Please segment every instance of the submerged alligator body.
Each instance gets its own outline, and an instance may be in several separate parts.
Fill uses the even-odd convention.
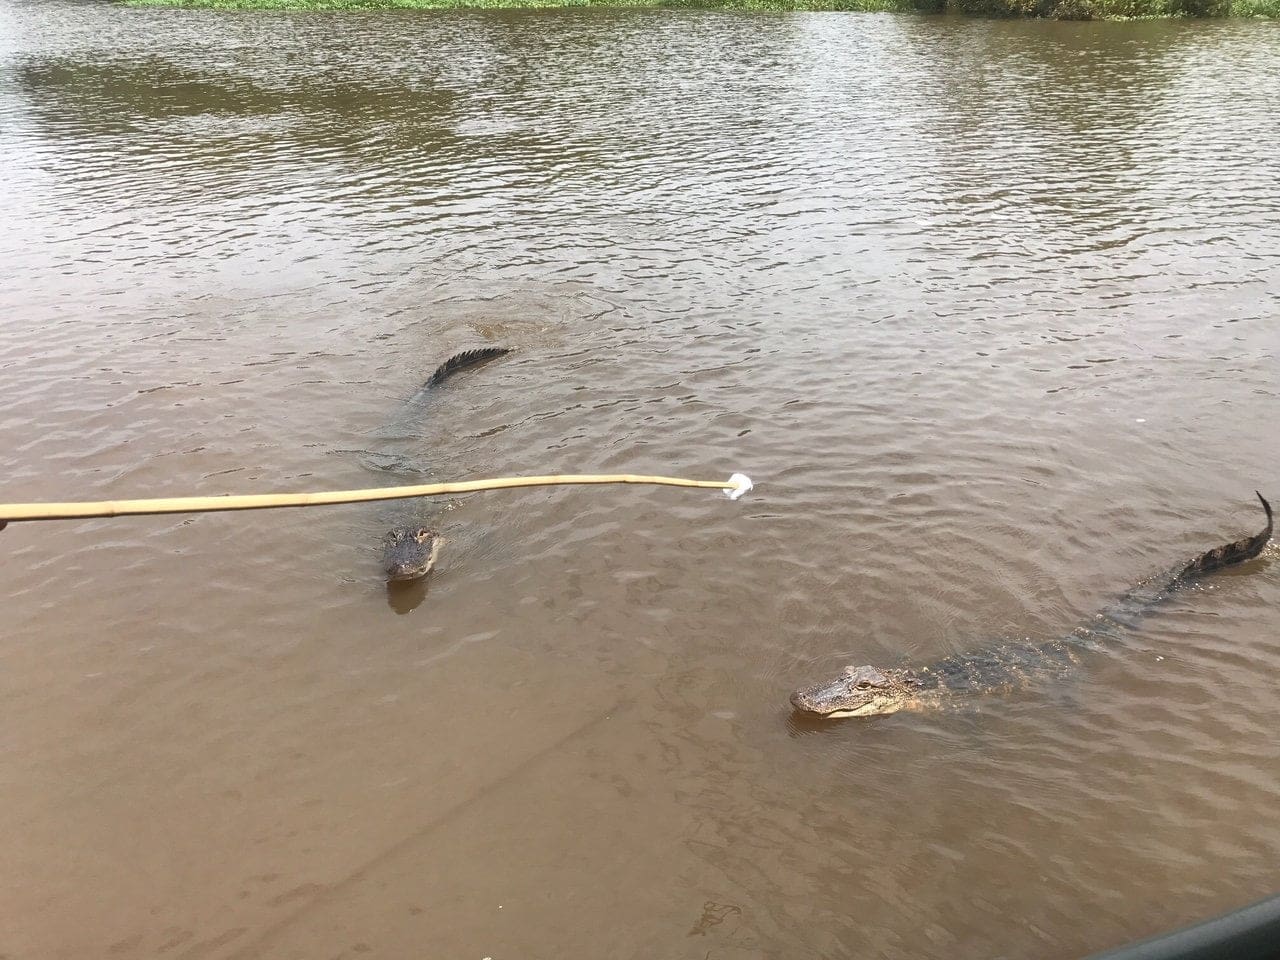
[[[400,583],[414,581],[426,576],[433,568],[439,553],[442,541],[437,531],[422,526],[408,526],[394,528],[386,534],[383,540],[383,568],[388,583]],[[455,354],[439,366],[426,381],[412,402],[415,407],[423,401],[427,392],[437,387],[453,374],[474,367],[512,352],[510,347],[485,347],[465,351]]]
[[[1132,626],[1147,610],[1178,589],[1214,571],[1258,557],[1269,541],[1273,530],[1271,506],[1258,494],[1268,521],[1261,533],[1209,550],[1179,568],[1139,584],[1088,623],[1066,637],[1037,644],[1013,643],[949,657],[921,669],[879,669],[870,665],[846,667],[840,677],[794,692],[789,701],[800,715],[825,719],[880,716],[927,704],[931,699],[957,693],[1010,687],[1035,674],[1058,670],[1076,662],[1076,653],[1125,627]]]

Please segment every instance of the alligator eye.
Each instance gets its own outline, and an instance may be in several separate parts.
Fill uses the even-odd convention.
[[[869,689],[873,684],[869,681],[864,679],[859,681],[856,685],[856,688],[862,690]]]

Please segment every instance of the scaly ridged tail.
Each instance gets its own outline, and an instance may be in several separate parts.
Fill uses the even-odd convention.
[[[437,385],[456,372],[471,367],[512,352],[512,348],[500,347],[483,347],[460,352],[443,362],[425,382],[422,389],[428,389]]]
[[[1177,574],[1175,581],[1204,575],[1228,566],[1243,562],[1257,557],[1269,542],[1273,529],[1272,509],[1267,501],[1259,492],[1255,491],[1266,513],[1267,523],[1265,529],[1256,535],[1217,547],[1202,554],[1192,560]]]

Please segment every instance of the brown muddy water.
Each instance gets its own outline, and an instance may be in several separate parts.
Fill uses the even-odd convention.
[[[1063,679],[930,712],[810,727],[790,718],[787,694],[849,663],[920,663],[1002,639],[1060,636],[1139,578],[1262,525],[1252,489],[1279,497],[1280,29],[1269,23],[1041,24],[872,15],[763,15],[638,12],[320,16],[133,11],[99,3],[3,2],[0,6],[0,469],[6,501],[318,489],[548,471],[664,472],[718,479],[743,469],[759,484],[746,500],[663,489],[532,490],[443,503],[10,526],[0,537],[0,953],[9,958],[1070,958],[1221,911],[1280,890],[1279,551],[1176,599]],[[452,382],[400,434],[409,470],[370,471],[368,457],[430,369],[455,348],[510,343],[519,353]],[[426,591],[387,594],[376,545],[389,523],[426,516],[451,540]]]

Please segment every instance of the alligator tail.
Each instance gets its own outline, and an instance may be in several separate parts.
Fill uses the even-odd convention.
[[[454,355],[441,364],[425,382],[422,389],[428,389],[438,385],[453,374],[467,368],[472,367],[512,352],[512,348],[502,347],[483,347],[460,352]]]
[[[1236,564],[1255,558],[1260,554],[1270,540],[1273,529],[1272,510],[1266,499],[1259,493],[1255,491],[1262,504],[1267,520],[1266,528],[1256,535],[1217,547],[1198,556],[1188,563],[1178,574],[1175,580],[1197,577]]]

